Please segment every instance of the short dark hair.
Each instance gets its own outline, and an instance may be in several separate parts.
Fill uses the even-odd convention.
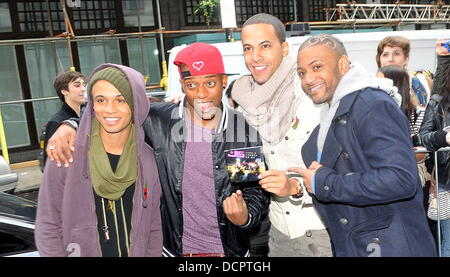
[[[380,57],[383,52],[385,47],[399,47],[402,49],[403,53],[406,57],[409,57],[410,49],[410,41],[406,37],[400,36],[389,36],[384,38],[384,39],[380,41],[377,47],[377,50],[376,61],[379,68],[381,65],[380,61]]]
[[[341,40],[331,35],[327,34],[320,34],[312,36],[302,43],[298,51],[299,52],[304,49],[312,46],[321,45],[328,47],[330,50],[334,51],[337,57],[344,56],[348,56],[344,45]]]
[[[286,36],[285,27],[283,23],[276,17],[272,15],[264,13],[261,13],[254,15],[245,21],[242,27],[243,30],[247,25],[260,24],[268,24],[273,26],[275,30],[276,35],[280,41],[282,43],[286,41]]]
[[[69,88],[69,83],[79,78],[84,78],[84,77],[80,72],[74,71],[66,71],[58,74],[56,77],[53,85],[55,89],[58,96],[62,102],[65,102],[65,99],[63,93],[62,95],[62,90],[68,90]]]

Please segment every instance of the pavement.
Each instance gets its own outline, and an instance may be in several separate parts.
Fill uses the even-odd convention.
[[[21,163],[11,164],[10,166],[12,171],[18,173],[18,183],[14,192],[14,193],[18,193],[26,191],[34,190],[38,189],[41,183],[43,175],[39,167],[39,163],[36,159],[35,161],[30,161]]]

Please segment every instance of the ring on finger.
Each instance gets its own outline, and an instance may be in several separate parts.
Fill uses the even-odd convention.
[[[55,150],[56,148],[56,146],[55,145],[51,145],[50,147],[49,145],[49,150]]]

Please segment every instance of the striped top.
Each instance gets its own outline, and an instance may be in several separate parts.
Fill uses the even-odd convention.
[[[419,134],[419,130],[424,118],[425,110],[425,108],[420,107],[416,107],[413,112],[412,112],[409,120],[410,124],[410,132],[411,136],[417,135]]]

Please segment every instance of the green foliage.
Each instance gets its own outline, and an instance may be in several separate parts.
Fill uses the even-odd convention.
[[[210,24],[210,22],[214,12],[214,8],[219,4],[219,0],[200,0],[198,5],[194,12],[197,15],[201,15],[205,18],[207,26],[211,25]]]

